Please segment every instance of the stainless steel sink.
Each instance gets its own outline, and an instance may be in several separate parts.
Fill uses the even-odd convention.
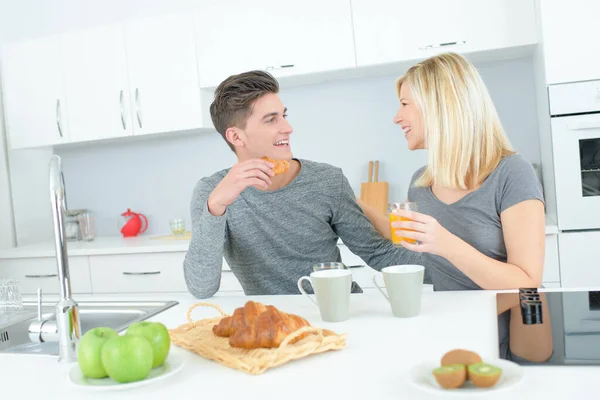
[[[104,302],[96,301],[78,301],[82,335],[91,329],[97,327],[110,327],[119,332],[124,330],[132,323],[148,319],[178,304],[176,301]],[[23,302],[23,310],[13,315],[5,315],[0,322],[0,353],[41,354],[57,356],[59,351],[57,342],[47,343],[39,343],[30,341],[28,332],[30,324],[37,319],[37,302]],[[42,319],[54,320],[54,309],[55,303],[43,303],[42,308]]]

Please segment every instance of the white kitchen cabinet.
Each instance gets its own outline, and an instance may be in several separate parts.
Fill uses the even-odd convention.
[[[13,279],[19,282],[20,292],[25,295],[29,295],[36,294],[38,287],[42,289],[43,294],[56,294],[60,293],[56,258],[52,257],[40,257],[38,258],[30,258],[0,259],[0,277]],[[74,256],[69,258],[69,269],[71,280],[71,288],[74,294],[92,294],[89,266],[87,256]]]
[[[562,287],[570,288],[587,287],[596,287],[600,286],[600,245],[600,231],[591,231],[587,232],[563,232],[558,236],[560,262],[561,280]]]
[[[572,0],[567,3],[557,0],[542,0],[540,5],[542,36],[546,77],[546,82],[549,84],[600,79],[600,43],[597,39],[598,16],[600,15],[600,3],[587,0]]]
[[[355,61],[350,0],[307,0],[303,1],[295,0],[286,2],[285,7],[277,0],[258,0],[251,2],[240,0],[224,0],[204,3],[202,8],[196,12],[195,22],[199,61],[200,81],[202,87],[214,87],[230,75],[255,69],[268,70],[277,78],[282,77],[355,67]]]
[[[133,121],[131,117],[126,51],[123,25],[118,24],[68,33],[63,36],[63,44],[66,92],[68,102],[70,137],[72,142],[78,142],[133,135]]]
[[[173,252],[168,253],[120,254],[121,255],[90,256],[90,273],[92,281],[92,289],[94,294],[101,293],[142,293],[165,292],[188,292],[183,273],[183,263],[186,252]]]
[[[143,19],[130,22],[125,25],[125,32],[129,78],[129,93],[132,100],[131,108],[133,116],[134,134],[138,135],[194,129],[202,126],[201,102],[193,18],[191,13],[171,14],[149,19]]]
[[[559,259],[558,240],[558,235],[546,235],[545,240],[545,261],[542,281],[545,287],[551,287],[551,283],[560,283],[561,279]]]
[[[68,140],[68,134],[62,52],[61,40],[59,36],[49,36],[41,38],[7,44],[3,45],[1,58],[2,64],[2,83],[5,114],[5,120],[9,144],[12,149],[47,146],[63,143]]]
[[[545,242],[545,261],[543,277],[543,286],[548,288],[561,286],[561,277],[559,265],[558,235],[546,235]],[[372,279],[374,275],[378,274],[379,272],[365,265],[364,261],[359,257],[351,252],[345,245],[339,245],[340,253],[342,258],[342,262],[347,266],[352,266],[363,265],[363,267],[357,268],[351,268],[353,276],[353,280],[357,282],[362,288],[373,288],[374,286]]]
[[[352,0],[352,6],[357,62],[358,66],[373,65],[426,58],[441,52],[450,51],[465,53],[514,47],[536,43],[534,0],[491,0],[487,1],[473,0],[427,0],[419,1],[397,0]]]

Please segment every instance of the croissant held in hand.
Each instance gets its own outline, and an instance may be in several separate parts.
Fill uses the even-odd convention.
[[[277,348],[288,335],[306,326],[310,326],[309,322],[299,316],[282,312],[272,306],[267,306],[267,311],[263,312],[254,323],[238,329],[229,338],[229,343],[231,347],[248,349],[265,348]],[[308,332],[294,339],[291,343],[295,343],[308,335]]]
[[[218,336],[224,337],[228,337],[234,333],[238,329],[249,325],[255,323],[261,313],[265,312],[267,308],[264,304],[252,301],[248,301],[245,306],[236,309],[231,317],[224,317],[217,325],[213,326],[213,333]]]

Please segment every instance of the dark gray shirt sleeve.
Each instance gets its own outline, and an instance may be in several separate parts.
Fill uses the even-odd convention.
[[[219,290],[221,277],[222,262],[223,258],[227,212],[222,216],[214,216],[209,212],[207,202],[209,196],[214,188],[207,180],[201,180],[196,186],[194,190],[191,203],[192,237],[189,248],[184,261],[184,275],[187,287],[191,294],[199,298],[207,298],[212,296]]]
[[[357,203],[352,189],[346,177],[342,173],[339,202],[334,211],[332,223],[333,228],[344,243],[352,252],[364,260],[366,264],[379,271],[386,266],[404,264],[417,264],[421,262],[420,254],[403,248],[396,248],[391,241],[384,238],[376,231]]]

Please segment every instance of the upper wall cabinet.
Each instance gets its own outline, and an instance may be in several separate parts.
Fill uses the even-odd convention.
[[[67,98],[69,103],[69,124],[72,141],[77,142],[131,135],[133,131],[130,111],[129,90],[124,30],[122,24],[75,32],[64,35],[63,44]]]
[[[51,36],[18,43],[5,45],[2,52],[2,75],[6,128],[11,148],[23,148],[53,145],[66,142],[68,138],[68,133],[61,40],[60,36]]]
[[[196,29],[199,58],[200,81],[201,87],[215,87],[229,75],[255,69],[267,70],[276,77],[282,77],[355,67],[355,61],[350,0],[310,0],[285,2],[285,6],[278,0],[258,0],[250,2],[239,0],[208,1],[196,14]]]
[[[80,32],[72,33],[64,36],[65,72],[67,84],[67,97],[71,103],[70,109],[71,137],[73,141],[80,141],[192,129],[201,127],[202,117],[193,20],[191,13],[173,14]]]
[[[146,19],[128,23],[125,27],[125,33],[130,84],[130,96],[132,100],[134,135],[194,129],[202,126],[202,114],[197,63],[197,56],[192,13],[162,16],[158,18]]]
[[[7,45],[3,47],[2,70],[7,124],[11,148],[36,147],[120,137],[202,128],[201,94],[199,84],[193,14],[189,12],[134,21]]]
[[[425,58],[441,52],[450,51],[461,53],[467,53],[527,45],[536,43],[534,0],[424,0],[418,1],[396,0],[352,0],[354,28],[358,66],[372,65]]]
[[[543,34],[542,38],[545,62],[546,78],[548,84],[600,79],[600,42],[597,35],[598,27],[598,18],[600,14],[600,2],[585,0],[572,0],[568,2],[540,0],[542,30]]]

